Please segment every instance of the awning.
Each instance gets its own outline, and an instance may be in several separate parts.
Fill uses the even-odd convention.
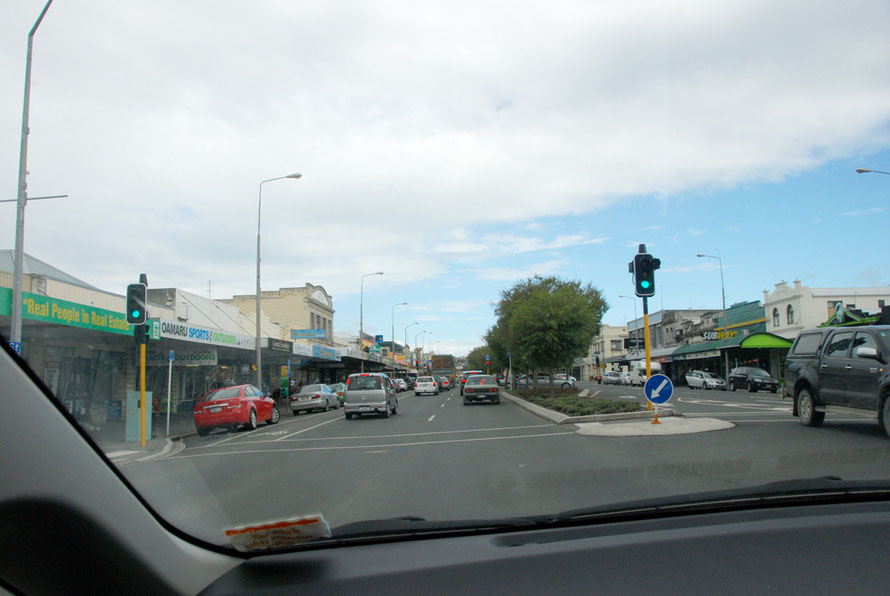
[[[751,349],[766,348],[789,349],[792,344],[792,341],[771,333],[764,332],[747,335],[737,335],[731,338],[701,342],[677,347],[673,353],[673,359],[678,360],[696,359],[719,356],[720,351],[731,349]]]

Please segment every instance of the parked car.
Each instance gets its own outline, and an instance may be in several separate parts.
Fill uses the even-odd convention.
[[[359,417],[365,414],[379,414],[386,418],[397,413],[398,403],[396,392],[391,380],[385,375],[381,373],[356,373],[348,376],[344,404],[345,416],[346,420],[351,420],[353,416]]]
[[[257,387],[248,384],[215,389],[208,392],[195,404],[193,411],[194,422],[199,436],[205,436],[214,428],[224,427],[234,430],[243,425],[250,430],[256,429],[259,422],[276,423],[280,420],[280,412],[272,399],[261,392]]]
[[[475,375],[468,378],[463,390],[463,404],[468,405],[473,402],[482,401],[490,401],[494,403],[500,403],[500,390],[496,380],[492,375]]]
[[[403,378],[396,378],[392,380],[396,387],[397,391],[408,391],[407,381]]]
[[[631,383],[631,376],[629,372],[621,372],[620,374],[622,383],[620,384],[625,385],[630,385]]]
[[[785,381],[783,392],[794,397],[792,412],[805,426],[818,426],[823,422],[826,413],[837,407],[858,409],[874,413],[875,417],[886,433],[890,435],[890,370],[887,365],[887,358],[890,353],[890,326],[881,325],[850,328],[822,328],[804,331],[799,334],[785,359]]]
[[[499,386],[504,386],[505,384],[505,375],[502,373],[498,373],[494,376]]]
[[[617,385],[621,385],[625,384],[621,376],[622,373],[620,373],[617,371],[604,371],[603,375],[603,379],[602,383],[605,385],[612,384]]]
[[[564,374],[556,374],[555,379],[560,382],[560,385],[564,388],[569,387],[574,388],[576,387],[577,379],[572,376]]]
[[[340,404],[339,398],[335,391],[329,386],[325,384],[314,384],[301,387],[299,392],[290,396],[290,407],[294,416],[298,415],[302,412],[306,412],[315,410],[322,411],[339,408]]]
[[[726,384],[724,380],[715,374],[706,371],[696,370],[688,372],[685,376],[687,384],[691,389],[713,389],[726,390]]]
[[[331,390],[337,394],[341,408],[343,403],[346,387],[346,383],[337,383],[330,385]]]
[[[733,369],[730,373],[728,381],[729,388],[732,392],[739,388],[745,388],[750,392],[756,392],[762,389],[776,393],[778,389],[778,381],[774,378],[766,371],[762,369],[754,367],[738,367]]]

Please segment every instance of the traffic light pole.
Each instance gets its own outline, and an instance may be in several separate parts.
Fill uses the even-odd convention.
[[[140,402],[141,406],[140,429],[140,434],[141,446],[145,447],[146,441],[147,409],[148,409],[145,400],[146,396],[145,375],[146,351],[146,346],[144,341],[139,345],[140,353]]]
[[[644,329],[645,354],[646,362],[646,377],[648,380],[651,376],[651,362],[650,339],[648,304],[648,297],[642,297],[643,307]],[[647,409],[651,411],[653,407],[651,402],[647,400]]]

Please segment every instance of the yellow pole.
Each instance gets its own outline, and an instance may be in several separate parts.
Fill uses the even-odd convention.
[[[647,381],[651,376],[651,364],[650,339],[648,309],[644,309],[644,338],[645,346],[646,368],[646,373]],[[647,409],[652,410],[653,408],[652,403],[647,400]],[[644,297],[644,302],[647,300]]]
[[[146,347],[144,343],[140,343],[140,401],[141,407],[140,428],[141,446],[146,446],[146,432],[147,406],[145,402],[146,393],[145,386],[145,373],[146,351]]]

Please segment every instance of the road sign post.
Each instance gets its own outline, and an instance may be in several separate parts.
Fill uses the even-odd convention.
[[[673,386],[671,380],[666,376],[662,374],[658,374],[647,378],[644,388],[644,393],[650,405],[655,404],[655,417],[652,424],[660,424],[658,417],[658,405],[666,403],[671,399],[673,391]]]

